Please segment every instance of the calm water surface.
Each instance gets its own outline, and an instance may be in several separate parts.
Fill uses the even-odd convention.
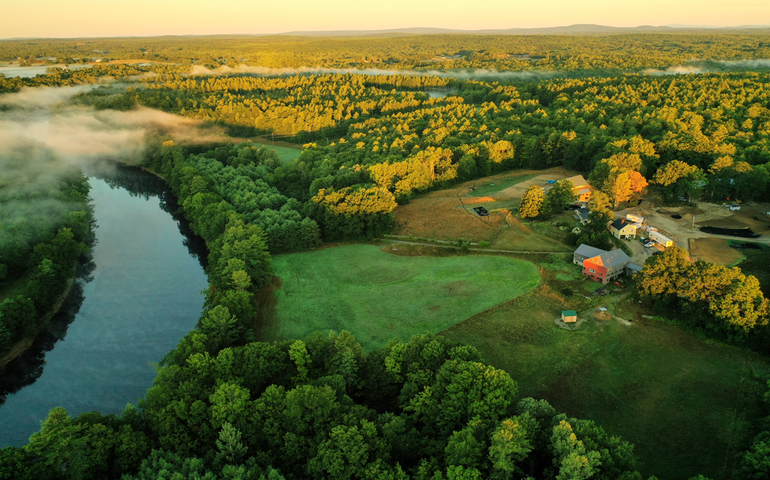
[[[39,65],[37,66],[28,66],[24,67],[16,66],[0,66],[0,74],[4,74],[7,78],[16,77],[22,77],[26,78],[33,77],[39,74],[45,74],[47,69],[51,67],[65,68],[63,65]],[[66,67],[71,70],[79,70],[85,68],[89,68],[93,65],[78,65],[74,64]]]
[[[169,196],[159,180],[141,171],[123,169],[116,179],[108,180],[114,188],[102,179],[90,178],[97,224],[96,235],[97,243],[93,248],[93,279],[74,292],[68,306],[25,357],[20,359],[0,376],[0,401],[4,392],[13,391],[27,383],[34,382],[8,395],[0,410],[0,448],[10,445],[22,446],[53,407],[62,406],[73,416],[95,410],[105,413],[120,413],[127,403],[136,403],[152,384],[155,374],[152,364],[161,360],[196,323],[202,308],[203,298],[200,293],[208,285],[203,268],[188,246],[196,243],[196,238],[184,237],[177,221],[161,207]]]

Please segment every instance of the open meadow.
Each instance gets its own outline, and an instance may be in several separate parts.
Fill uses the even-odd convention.
[[[447,337],[475,346],[489,363],[508,372],[519,384],[521,395],[547,399],[559,411],[581,418],[591,418],[611,433],[635,443],[646,476],[655,475],[663,479],[686,479],[701,473],[711,478],[719,478],[732,467],[733,456],[745,443],[750,419],[756,416],[758,386],[752,374],[768,374],[770,367],[766,360],[746,350],[713,344],[671,325],[642,317],[647,312],[613,286],[617,296],[583,300],[598,283],[581,281],[578,268],[554,258],[541,262],[546,283],[534,291],[455,325],[444,332]],[[554,323],[564,307],[578,308],[579,318],[587,320],[576,331],[559,329]],[[598,317],[596,307],[602,305],[608,308],[603,321]],[[565,287],[576,293],[565,298],[561,293]]]
[[[302,338],[316,331],[349,330],[367,350],[380,347],[394,337],[406,342],[412,335],[428,332],[438,333],[456,323],[523,294],[537,286],[540,281],[537,268],[530,262],[509,258],[490,256],[412,257],[393,255],[376,246],[368,245],[347,245],[300,253],[274,256],[273,261],[275,274],[280,278],[281,286],[275,290],[276,303],[272,318],[263,320],[262,340]],[[400,248],[388,245],[385,249]]]

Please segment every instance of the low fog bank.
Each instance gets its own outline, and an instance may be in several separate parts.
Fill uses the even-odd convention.
[[[661,75],[675,75],[694,74],[709,73],[711,72],[707,69],[690,65],[679,65],[677,66],[671,66],[664,70],[654,69],[647,69],[642,72],[643,74],[656,76]]]
[[[366,69],[350,68],[346,69],[311,67],[287,68],[275,68],[240,65],[234,68],[225,65],[215,69],[211,69],[201,66],[193,66],[190,75],[212,75],[245,74],[264,76],[315,74],[348,74],[381,75],[430,76],[462,80],[479,80],[486,79],[494,81],[530,81],[550,79],[558,77],[572,77],[581,72],[537,71],[498,71],[493,69],[459,70],[392,70],[372,68]],[[742,69],[749,70],[770,68],[770,59],[729,61],[723,60],[706,61],[691,60],[692,64],[676,65],[661,69],[651,68],[643,70],[642,74],[657,76],[662,75],[673,75],[718,73],[728,69]]]
[[[755,59],[753,60],[724,61],[719,61],[715,62],[727,67],[732,68],[761,69],[770,68],[770,59]]]
[[[499,71],[491,69],[479,69],[471,71],[455,70],[442,71],[438,70],[412,70],[364,69],[351,68],[347,69],[312,67],[286,68],[276,68],[239,65],[234,68],[226,66],[222,66],[213,70],[202,66],[192,66],[191,75],[208,75],[247,74],[266,76],[312,74],[347,74],[425,76],[432,76],[462,80],[487,78],[501,80],[529,80],[559,77],[559,72],[543,71]]]
[[[152,134],[167,135],[180,144],[209,142],[226,140],[218,129],[199,129],[199,121],[144,108],[131,111],[95,110],[89,107],[74,106],[69,103],[73,96],[91,90],[95,86],[26,88],[17,93],[0,95],[0,231],[0,248],[15,226],[26,229],[33,224],[45,227],[46,219],[55,222],[71,207],[50,197],[64,178],[69,178],[79,171],[101,171],[114,167],[114,161],[136,166],[143,159],[147,138]]]

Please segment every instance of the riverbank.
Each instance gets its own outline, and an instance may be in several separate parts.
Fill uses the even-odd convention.
[[[102,172],[90,179],[96,225],[96,241],[92,250],[94,269],[88,273],[93,279],[87,283],[75,282],[73,296],[82,287],[81,295],[69,310],[67,301],[50,324],[50,328],[35,340],[35,344],[8,366],[0,377],[0,383],[7,392],[4,404],[0,395],[0,447],[25,445],[52,407],[62,406],[73,416],[92,411],[119,414],[128,402],[136,404],[157,377],[153,366],[197,324],[204,300],[200,293],[208,282],[197,255],[190,247],[197,245],[197,239],[187,237],[180,231],[184,224],[172,217],[167,200],[171,194],[157,177],[135,169],[119,169]],[[64,321],[57,323],[57,318],[66,313],[70,314]]]
[[[43,332],[53,318],[60,310],[66,299],[71,293],[77,277],[75,275],[67,281],[65,291],[58,297],[54,303],[53,308],[44,315],[40,317],[42,320],[38,326],[36,334],[31,337],[26,337],[17,342],[10,350],[0,361],[0,373],[3,372],[7,364],[14,360],[26,351],[33,343],[38,334]]]

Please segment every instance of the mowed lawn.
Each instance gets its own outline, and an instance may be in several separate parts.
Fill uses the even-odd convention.
[[[559,305],[532,293],[454,326],[444,333],[449,338],[475,346],[489,363],[508,372],[519,383],[520,395],[546,399],[559,411],[575,417],[593,420],[610,432],[636,444],[635,450],[644,463],[642,471],[646,477],[653,474],[662,479],[683,480],[701,474],[714,479],[721,478],[726,464],[729,471],[736,449],[746,439],[747,419],[756,418],[756,397],[749,394],[751,373],[768,373],[767,361],[743,349],[710,344],[680,329],[657,321],[637,318],[622,310],[618,315],[634,320],[630,325],[616,320],[600,321],[580,312],[588,321],[575,332],[558,329],[553,322],[559,315]]]
[[[452,257],[398,256],[384,252],[380,247],[368,245],[348,245],[308,252],[273,256],[274,273],[281,279],[282,286],[275,292],[277,302],[272,320],[262,327],[264,340],[302,338],[316,331],[322,332],[347,330],[353,334],[367,351],[378,348],[394,337],[406,342],[412,335],[428,332],[437,333],[467,318],[512,299],[538,286],[540,279],[537,269],[533,263],[505,257],[472,255]]]

